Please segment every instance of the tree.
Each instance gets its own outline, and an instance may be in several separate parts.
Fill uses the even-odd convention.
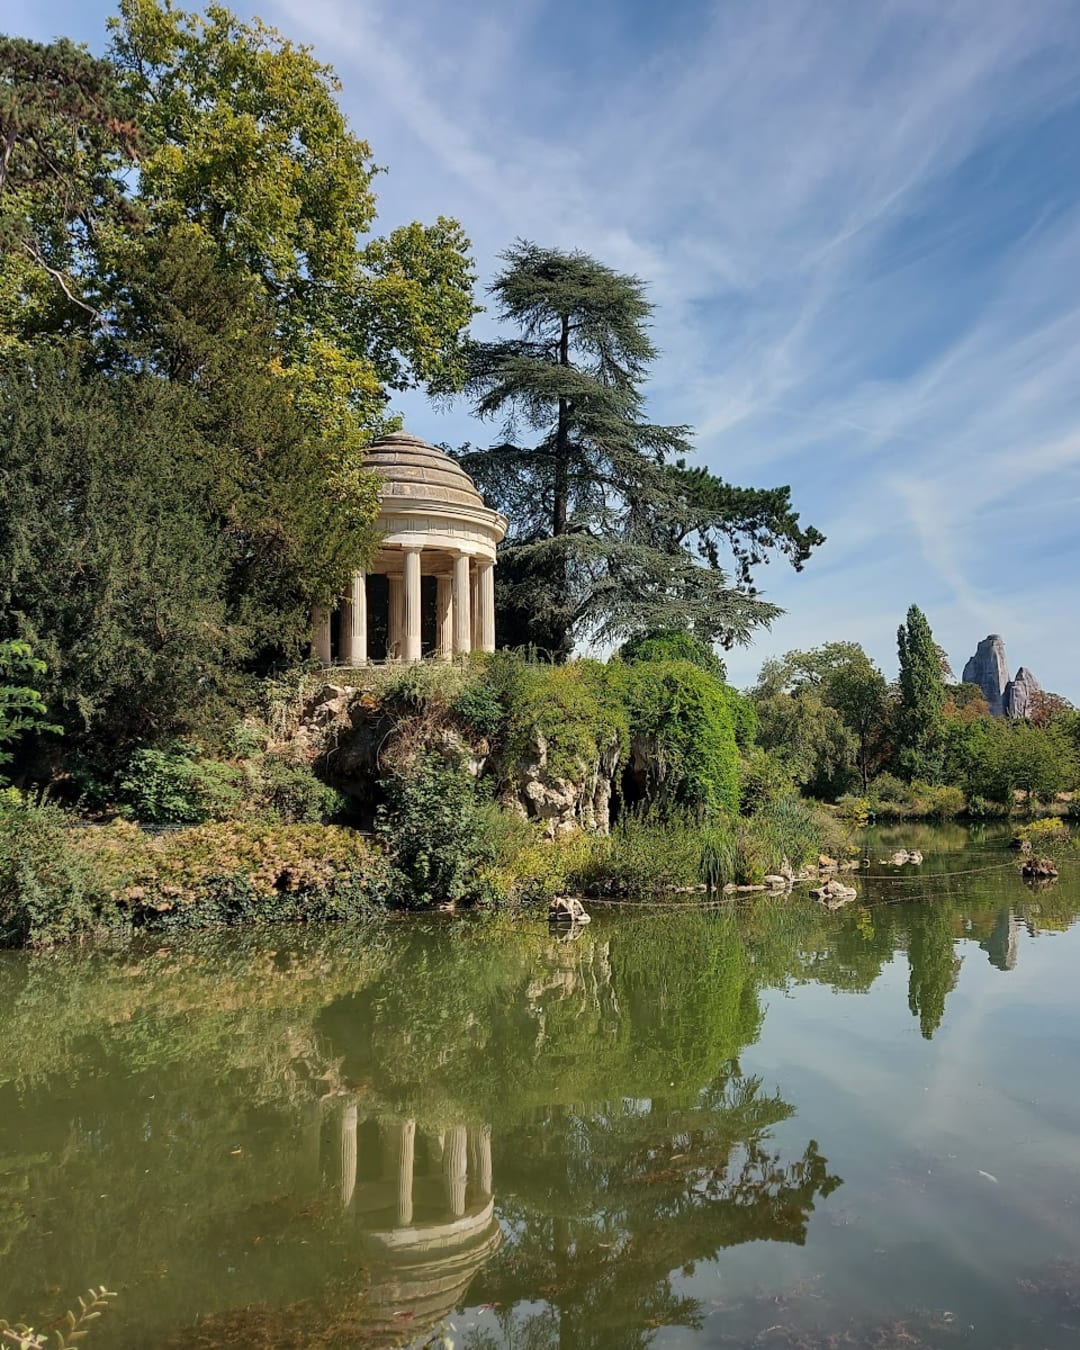
[[[657,353],[646,331],[651,310],[641,282],[585,256],[521,242],[503,255],[506,266],[491,287],[500,317],[520,329],[517,338],[474,346],[469,385],[479,417],[502,419],[503,441],[483,451],[466,446],[458,454],[489,500],[508,515],[512,526],[500,560],[498,597],[503,631],[566,658],[578,638],[612,641],[643,632],[685,628],[704,641],[742,642],[779,612],[753,593],[751,566],[774,548],[787,553],[798,567],[822,537],[814,530],[801,530],[784,488],[762,493],[732,488],[702,471],[688,471],[683,458],[690,448],[686,427],[653,425],[644,419],[643,381]],[[733,586],[720,564],[724,545],[734,550],[739,576]]]
[[[444,393],[461,385],[465,373],[463,335],[475,311],[469,243],[457,222],[440,217],[434,225],[410,224],[362,245],[376,213],[371,148],[351,131],[337,102],[338,84],[334,71],[257,19],[243,23],[220,4],[209,4],[204,17],[156,0],[121,0],[120,17],[112,21],[112,58],[151,147],[141,160],[137,195],[153,231],[186,223],[212,243],[224,267],[256,281],[276,313],[279,372],[336,438],[346,481],[371,435],[386,427],[385,391],[423,385]],[[133,240],[124,235],[106,261],[123,274]]]
[[[794,651],[764,664],[753,696],[764,713],[768,739],[783,747],[793,766],[801,760],[805,766],[817,757],[813,771],[795,769],[800,782],[839,785],[837,756],[843,739],[831,725],[828,713],[835,713],[846,731],[849,751],[860,773],[864,791],[887,743],[891,712],[886,680],[858,643],[832,642],[808,651]],[[801,716],[789,708],[785,716],[785,698],[801,704]],[[796,752],[795,739],[802,739],[802,749]]]
[[[27,732],[38,730],[59,730],[48,723],[48,710],[38,686],[46,672],[45,663],[35,658],[28,643],[16,640],[0,641],[0,766],[10,763],[13,755],[7,747]],[[0,776],[0,784],[7,780]]]
[[[65,38],[48,45],[0,35],[0,351],[13,350],[28,334],[79,325],[98,317],[88,262],[100,223],[124,215],[121,170],[137,159],[141,141],[112,64],[92,57]]]
[[[942,769],[942,727],[947,695],[941,653],[935,642],[927,618],[915,604],[908,609],[906,621],[898,630],[900,708],[899,713],[900,765],[909,779],[917,778],[932,782],[940,781]]]

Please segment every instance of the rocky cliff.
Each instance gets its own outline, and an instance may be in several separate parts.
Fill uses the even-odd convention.
[[[1041,692],[1041,685],[1029,669],[1021,665],[1014,679],[1009,678],[1009,670],[1004,641],[1000,635],[992,634],[979,642],[975,653],[964,666],[962,677],[964,682],[978,685],[982,691],[992,715],[1025,718],[1030,715],[1034,696]]]
[[[1040,683],[1026,667],[1020,667],[1015,678],[1007,685],[1004,696],[1004,712],[1006,716],[1017,718],[1027,718],[1031,713],[1035,696],[1042,692]]]
[[[612,787],[621,760],[618,736],[611,736],[598,746],[594,759],[576,758],[554,767],[546,738],[535,733],[512,759],[506,759],[481,736],[468,737],[438,717],[416,710],[411,717],[397,715],[369,690],[327,683],[306,700],[293,739],[313,757],[323,775],[363,807],[373,807],[379,796],[379,782],[388,774],[403,767],[422,748],[466,768],[475,777],[485,774],[499,785],[499,798],[504,807],[540,824],[550,838],[582,827],[608,833]]]
[[[1009,682],[1009,672],[1004,641],[1000,635],[992,634],[979,642],[975,653],[965,664],[962,675],[963,682],[979,685],[993,716],[1003,716],[1005,712],[1004,701],[1005,690]]]

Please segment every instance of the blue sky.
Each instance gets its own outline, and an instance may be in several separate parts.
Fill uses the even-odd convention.
[[[896,628],[912,600],[921,605],[958,670],[988,631],[1005,634],[1012,666],[1029,665],[1046,686],[1080,700],[1080,8],[1073,0],[699,0],[474,0],[457,6],[438,0],[247,0],[232,8],[260,15],[337,67],[349,118],[389,171],[379,179],[382,227],[449,213],[467,227],[485,283],[514,237],[582,249],[649,282],[661,355],[651,386],[651,416],[694,425],[700,462],[738,484],[791,484],[798,509],[830,539],[799,576],[777,562],[760,574],[767,593],[788,612],[770,633],[728,661],[735,682],[749,683],[765,656],[839,637],[858,640],[893,674]],[[67,33],[100,50],[110,5],[93,0],[5,0],[3,27],[35,38]],[[411,430],[432,440],[481,441],[490,432],[461,406],[442,411],[412,397],[400,404]]]

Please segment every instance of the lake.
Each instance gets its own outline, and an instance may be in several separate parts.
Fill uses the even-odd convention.
[[[0,1314],[44,1325],[92,1283],[119,1295],[86,1344],[92,1349],[310,1346],[559,1347],[1075,1347],[1080,1318],[1080,865],[1063,865],[1061,880],[1036,892],[1020,880],[999,830],[912,826],[869,833],[859,902],[833,913],[810,901],[748,897],[717,911],[594,908],[593,924],[564,941],[536,922],[406,920],[369,928],[215,933],[95,950],[0,955]],[[879,862],[899,844],[924,850],[922,867],[895,869]]]

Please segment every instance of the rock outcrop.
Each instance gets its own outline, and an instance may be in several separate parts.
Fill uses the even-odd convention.
[[[1005,715],[1014,718],[1026,718],[1031,714],[1034,696],[1042,692],[1041,686],[1035,676],[1023,665],[1018,671],[1016,677],[1006,685],[1003,702]]]
[[[1000,635],[992,634],[979,642],[975,653],[964,666],[962,676],[963,682],[978,685],[981,689],[989,707],[991,715],[998,717],[1005,715],[1004,696],[1009,680],[1009,672],[1004,641]]]
[[[500,785],[500,800],[505,807],[539,824],[551,838],[581,828],[608,833],[612,790],[621,755],[617,736],[601,747],[595,762],[552,765],[547,742],[537,733],[512,762],[502,762],[483,737],[466,739],[456,727],[419,714],[411,718],[392,715],[373,692],[355,687],[327,684],[310,697],[302,708],[292,740],[315,761],[326,778],[366,809],[373,810],[380,796],[379,781],[408,763],[418,750],[434,751],[448,762],[464,766],[474,777],[489,776]]]
[[[990,635],[979,643],[975,654],[965,665],[962,676],[963,682],[978,685],[987,701],[991,715],[997,717],[1028,718],[1031,714],[1034,696],[1042,692],[1041,685],[1029,669],[1021,665],[1014,679],[1010,679],[1004,641],[1000,635]]]

